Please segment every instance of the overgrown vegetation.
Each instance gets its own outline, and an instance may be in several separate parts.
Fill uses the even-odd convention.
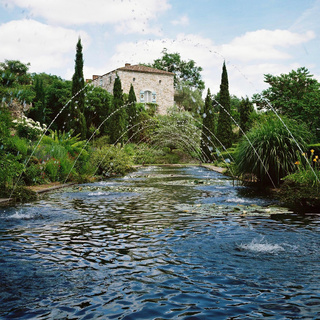
[[[35,197],[33,193],[25,190],[25,186],[70,181],[82,182],[128,172],[134,165],[212,162],[216,165],[228,168],[233,176],[235,171],[243,181],[253,181],[259,185],[280,187],[279,195],[282,201],[291,206],[304,206],[319,207],[319,154],[320,85],[305,67],[281,76],[265,75],[265,80],[271,87],[254,96],[252,102],[248,97],[240,99],[230,94],[226,65],[223,63],[220,91],[213,95],[208,88],[206,99],[202,98],[204,86],[200,73],[203,69],[197,66],[193,60],[183,61],[178,53],[169,53],[165,48],[162,57],[149,66],[173,72],[175,76],[175,96],[176,106],[169,110],[166,116],[156,114],[157,105],[137,103],[133,85],[128,94],[123,94],[120,77],[115,80],[113,95],[101,88],[84,83],[82,68],[83,64],[81,40],[79,39],[76,49],[76,61],[73,81],[66,81],[56,76],[44,74],[28,74],[29,65],[13,60],[7,60],[0,65],[0,196],[12,196],[18,199]],[[275,116],[276,111],[282,119]]]

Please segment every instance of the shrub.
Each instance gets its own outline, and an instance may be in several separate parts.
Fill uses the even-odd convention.
[[[43,169],[43,165],[39,163],[36,163],[30,162],[22,176],[22,178],[26,185],[31,185],[42,184],[47,182],[45,178],[45,173]]]
[[[302,169],[284,178],[284,182],[281,186],[279,194],[280,199],[284,204],[297,210],[304,210],[312,208],[317,209],[320,207],[320,186],[319,182],[320,178],[320,172],[316,169],[314,173],[309,169]]]
[[[45,129],[45,125],[42,127],[40,123],[33,120],[24,116],[21,118],[13,120],[13,122],[15,125],[16,130],[18,134],[21,138],[26,138],[33,141],[38,139]]]
[[[111,174],[119,174],[123,175],[132,170],[133,162],[131,157],[122,149],[118,146],[108,145],[94,151],[91,157],[91,164],[95,169],[98,174],[102,174],[107,176]]]
[[[299,160],[301,155],[296,143],[280,120],[274,116],[268,116],[259,124],[250,130],[247,134],[248,140],[244,137],[239,144],[235,156],[235,161],[238,173],[242,176],[249,175],[254,175],[260,183],[268,185],[273,184],[279,185],[282,178],[296,170],[296,161]],[[294,120],[283,119],[283,120],[298,143],[303,151],[306,147],[305,139],[308,135],[306,129],[302,125],[298,125]],[[252,143],[252,147],[248,141]]]

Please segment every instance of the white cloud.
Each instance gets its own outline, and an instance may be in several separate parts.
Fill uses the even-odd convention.
[[[104,66],[105,69],[100,71],[100,74],[104,73],[122,66],[127,62],[132,64],[143,63],[151,63],[156,59],[162,56],[161,52],[163,48],[167,48],[169,53],[179,52],[183,60],[194,60],[198,66],[203,67],[202,78],[214,94],[219,91],[223,61],[226,60],[228,72],[230,88],[230,93],[242,96],[249,96],[266,88],[264,81],[264,74],[271,73],[271,74],[288,73],[293,69],[297,69],[300,65],[293,58],[292,52],[297,45],[311,40],[315,37],[313,32],[307,32],[302,34],[294,33],[284,30],[259,30],[255,32],[249,32],[232,40],[229,44],[217,45],[210,39],[194,34],[180,34],[174,39],[164,39],[133,42],[123,42],[117,46],[114,54]]]
[[[184,15],[185,16],[182,16],[178,19],[172,21],[171,23],[176,26],[177,25],[185,26],[189,25],[189,20],[188,16]]]
[[[302,34],[291,32],[287,30],[258,30],[253,32],[246,32],[243,36],[237,37],[228,44],[222,45],[219,50],[230,59],[235,59],[244,61],[259,60],[266,60],[287,59],[291,57],[291,53],[282,49],[301,44],[309,41],[315,38],[315,35],[313,31],[308,31]]]
[[[150,21],[156,20],[158,14],[166,11],[171,7],[168,3],[168,0],[92,0],[45,0],[11,0],[15,5],[29,10],[32,16],[43,18],[50,24],[60,24],[68,26],[88,24],[112,24],[116,26],[116,30],[125,34],[134,33],[159,33],[158,29],[150,27]]]
[[[1,45],[0,56],[0,61],[7,59],[12,60],[16,59],[26,63],[31,62],[30,72],[45,72],[52,69],[65,67],[70,61],[70,59],[74,59],[78,37],[81,36],[83,48],[89,43],[89,36],[84,32],[71,30],[65,28],[49,26],[33,20],[19,20],[0,25],[0,41]]]

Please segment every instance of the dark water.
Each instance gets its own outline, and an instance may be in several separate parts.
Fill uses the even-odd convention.
[[[37,202],[12,208],[0,208],[0,319],[260,319],[265,317],[271,319],[320,319],[320,219],[316,216],[297,216],[284,209],[270,207],[272,200],[246,195],[246,189],[233,186],[231,180],[219,174],[198,167],[180,168],[166,168],[152,167],[143,169],[127,177],[63,190],[48,194]]]

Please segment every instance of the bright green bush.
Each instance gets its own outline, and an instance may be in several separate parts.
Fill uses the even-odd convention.
[[[243,176],[248,175],[254,175],[257,179],[259,183],[268,185],[272,184],[279,185],[283,177],[297,170],[296,161],[300,161],[301,153],[295,141],[285,127],[277,117],[269,115],[262,121],[247,133],[247,139],[243,137],[237,148],[235,156],[235,161],[237,169],[239,175]],[[297,124],[294,120],[283,119],[283,120],[300,146],[303,151],[306,147],[305,139],[309,136],[304,126]],[[251,146],[248,140],[251,142]]]
[[[119,146],[107,145],[103,147],[96,149],[93,153],[91,157],[91,164],[95,169],[97,175],[103,175],[107,176],[111,174],[119,174],[123,175],[132,170],[133,166],[133,162],[131,157],[122,149]]]

